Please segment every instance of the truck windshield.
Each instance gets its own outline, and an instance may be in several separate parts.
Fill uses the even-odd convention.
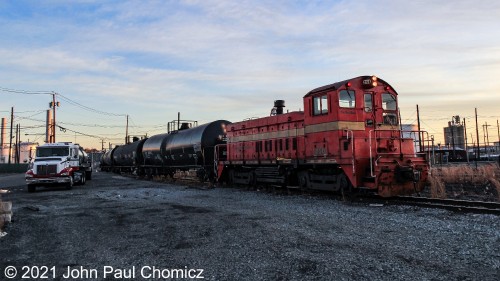
[[[61,156],[69,156],[69,147],[44,147],[42,148],[37,148],[36,152],[36,156],[38,157],[42,157]]]

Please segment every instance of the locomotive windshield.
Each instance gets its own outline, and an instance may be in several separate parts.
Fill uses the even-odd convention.
[[[36,149],[36,156],[38,157],[42,157],[61,156],[69,156],[69,147],[40,147]]]
[[[383,116],[384,124],[392,125],[396,125],[398,124],[397,111],[397,106],[396,97],[389,93],[383,93],[382,96],[382,106],[384,111]]]
[[[397,109],[396,98],[392,95],[388,93],[383,93],[382,96],[382,105],[384,110],[395,110]]]
[[[349,90],[343,90],[339,92],[339,106],[345,108],[354,108],[355,106],[355,91]]]

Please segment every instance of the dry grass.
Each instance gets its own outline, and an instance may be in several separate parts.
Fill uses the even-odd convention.
[[[498,201],[500,201],[500,181],[494,178],[490,178],[489,180],[492,186],[495,187],[496,191],[497,191]]]
[[[435,198],[442,198],[446,197],[446,193],[445,186],[449,184],[452,185],[466,185],[480,188],[488,185],[493,187],[497,190],[498,198],[500,202],[500,168],[495,164],[487,164],[478,167],[477,169],[473,166],[466,165],[442,167],[436,167],[432,168],[431,173],[429,177],[431,196]]]
[[[431,173],[428,178],[430,183],[430,187],[431,197],[434,198],[439,198],[443,199],[446,198],[446,192],[445,185],[440,177],[436,175],[433,173]]]
[[[500,169],[495,165],[484,165],[477,168],[470,166],[464,165],[459,166],[441,167],[432,169],[432,174],[442,180],[446,184],[458,184],[463,183],[477,185],[483,185],[488,183],[490,179],[500,179]]]

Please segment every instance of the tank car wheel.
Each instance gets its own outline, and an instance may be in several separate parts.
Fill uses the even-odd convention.
[[[207,181],[208,179],[208,175],[204,169],[199,169],[196,174],[197,174],[197,177],[201,183],[203,183]]]

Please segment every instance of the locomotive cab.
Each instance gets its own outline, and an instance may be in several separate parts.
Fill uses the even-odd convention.
[[[308,184],[314,188],[325,189],[332,186],[334,190],[355,188],[372,189],[382,196],[389,196],[419,192],[424,188],[427,175],[428,166],[424,155],[416,153],[414,139],[421,136],[419,132],[403,132],[400,127],[399,114],[397,100],[397,92],[386,82],[374,76],[363,76],[324,86],[310,91],[304,98],[304,117],[305,134],[304,138],[306,163],[314,164],[313,168],[309,169]],[[314,171],[312,176],[310,171]]]

